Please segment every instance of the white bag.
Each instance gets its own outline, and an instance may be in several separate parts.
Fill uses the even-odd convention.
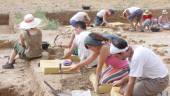
[[[71,92],[72,96],[91,96],[91,94],[90,90],[85,91],[83,90],[74,90]]]
[[[167,91],[163,91],[156,96],[168,96],[168,92]]]

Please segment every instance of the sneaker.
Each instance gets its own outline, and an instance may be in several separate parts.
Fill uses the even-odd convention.
[[[140,32],[145,32],[144,29],[141,29]]]
[[[137,30],[133,28],[130,28],[129,31],[134,32]]]
[[[13,63],[8,63],[8,62],[4,65],[2,65],[2,68],[5,69],[14,69],[14,67]]]

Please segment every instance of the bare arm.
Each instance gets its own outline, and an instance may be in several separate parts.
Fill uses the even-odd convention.
[[[19,35],[19,40],[20,44],[24,47],[26,47],[24,41],[24,37],[22,33]]]
[[[128,17],[126,17],[132,28],[136,29],[137,23],[134,25],[133,22],[134,18],[131,18],[131,14],[130,14],[129,10],[126,10],[126,16]]]
[[[125,91],[124,96],[132,96],[133,95],[133,91],[136,78],[137,77],[133,77],[129,76],[129,81],[127,86],[127,90]]]
[[[166,20],[168,24],[169,22],[169,20],[167,16],[166,15]]]
[[[162,17],[161,15],[158,19],[158,24],[161,24],[162,22]]]
[[[64,46],[70,48],[71,48],[71,47],[73,43],[74,37],[75,39],[75,35],[74,32],[71,36],[71,39],[68,46]]]
[[[87,65],[91,63],[97,58],[99,53],[97,52],[93,52],[88,58],[84,60],[77,64],[78,66],[79,67],[83,67],[81,66]]]
[[[108,11],[104,14],[103,19],[103,23],[108,23],[107,20],[106,21]]]
[[[70,57],[73,51],[76,47],[76,44],[73,42],[70,49],[69,50],[64,56],[63,58],[65,59]]]
[[[72,71],[77,69],[83,66],[91,63],[97,58],[99,53],[97,52],[93,52],[88,58],[84,60],[77,64],[76,63],[74,67],[73,65],[73,67],[68,70],[71,71]]]
[[[121,86],[125,84],[127,84],[129,78],[127,77],[129,76],[126,76],[121,79],[113,82],[113,86],[117,86],[117,87]]]
[[[90,18],[87,13],[85,16],[85,21],[88,27],[89,24],[90,26],[90,22],[91,20]]]
[[[96,71],[96,77],[97,75],[96,79],[97,77],[97,82],[99,82],[100,76],[102,69],[103,66],[109,54],[109,50],[108,46],[106,46],[104,45],[101,49],[99,57],[99,60],[98,65]]]

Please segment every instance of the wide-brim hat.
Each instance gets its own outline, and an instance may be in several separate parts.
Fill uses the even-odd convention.
[[[41,22],[41,19],[40,18],[36,18],[31,14],[27,14],[26,16],[25,14],[24,20],[19,24],[19,28],[22,29],[26,30],[37,27]]]
[[[166,10],[162,10],[162,14],[168,14],[168,11]]]
[[[145,10],[143,14],[144,15],[148,15],[152,14],[151,11],[147,10]]]

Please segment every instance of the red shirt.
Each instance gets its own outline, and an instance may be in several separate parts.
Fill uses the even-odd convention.
[[[143,15],[142,19],[143,17],[143,21],[147,20],[145,19],[150,19],[150,21],[153,16],[150,14],[148,15]]]

